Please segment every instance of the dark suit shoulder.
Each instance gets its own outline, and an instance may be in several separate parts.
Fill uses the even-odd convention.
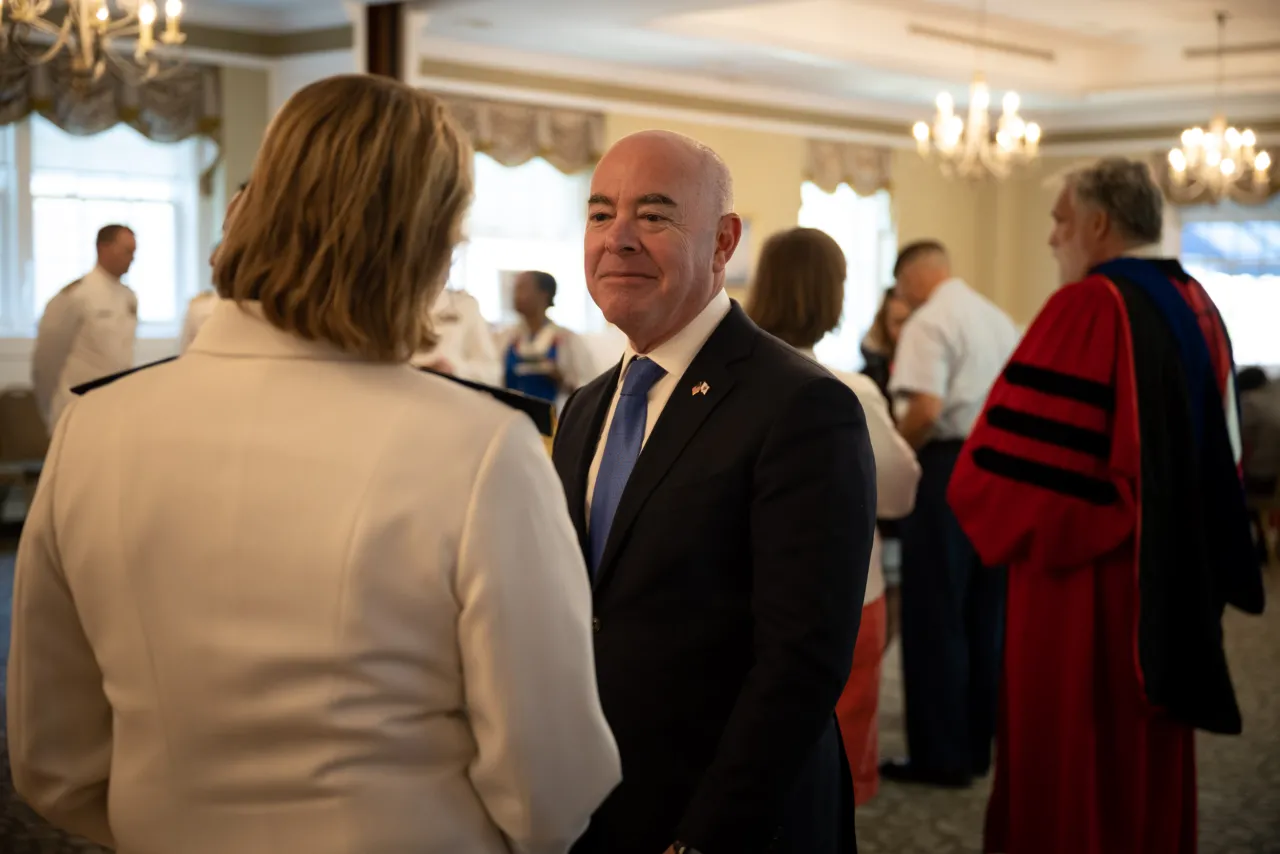
[[[70,390],[75,395],[80,396],[109,385],[119,380],[139,372],[147,370],[174,361],[177,357],[173,356],[96,379],[74,387]]]
[[[757,344],[747,362],[750,377],[769,385],[778,387],[779,391],[788,388],[798,389],[812,382],[828,380],[843,388],[848,387],[823,366],[776,337],[760,330]]]

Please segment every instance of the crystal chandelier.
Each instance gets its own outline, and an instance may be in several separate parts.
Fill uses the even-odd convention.
[[[938,95],[936,102],[937,110],[932,127],[921,120],[912,127],[918,150],[923,157],[929,157],[932,150],[944,173],[951,177],[980,178],[992,175],[998,178],[1005,178],[1015,166],[1025,164],[1036,157],[1041,133],[1039,126],[1033,122],[1027,122],[1019,115],[1020,99],[1016,92],[1007,92],[1002,100],[1003,111],[992,135],[989,116],[990,92],[980,72],[971,83],[967,121],[955,112],[955,105],[950,93],[944,91]]]
[[[164,30],[157,36],[155,32],[158,13],[156,0],[69,0],[59,8],[60,20],[53,14],[54,0],[0,0],[0,52],[13,52],[32,65],[51,62],[65,50],[70,54],[72,72],[80,79],[97,80],[104,74],[107,58],[115,59],[120,67],[148,79],[156,77],[161,70],[155,50],[157,44],[176,47],[186,39],[179,26],[183,8],[183,0],[166,0]],[[131,38],[135,40],[131,64],[114,49],[114,41]]]
[[[1198,126],[1184,130],[1181,135],[1181,145],[1169,152],[1170,177],[1176,194],[1191,198],[1207,195],[1216,202],[1229,197],[1243,198],[1264,196],[1269,190],[1270,154],[1257,149],[1257,137],[1251,129],[1239,130],[1229,124],[1220,108],[1224,78],[1224,46],[1226,13],[1219,11],[1216,16],[1218,24],[1217,75],[1216,97],[1219,109],[1206,130]]]
[[[937,109],[932,126],[922,121],[915,123],[912,130],[920,156],[928,158],[933,152],[945,176],[979,179],[989,176],[1006,178],[1015,166],[1025,164],[1036,157],[1041,134],[1040,126],[1019,116],[1020,99],[1016,92],[1007,92],[1002,101],[1003,110],[993,135],[989,115],[991,94],[981,71],[982,51],[986,43],[986,1],[979,0],[978,34],[974,41],[976,71],[970,86],[967,121],[955,112],[955,103],[949,92],[943,91],[936,99]]]

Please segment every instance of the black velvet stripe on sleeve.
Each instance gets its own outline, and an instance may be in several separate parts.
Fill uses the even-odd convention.
[[[981,447],[973,450],[973,460],[977,466],[996,475],[1052,491],[1096,505],[1103,506],[1115,503],[1119,497],[1115,486],[1111,482],[1055,466],[1012,455],[989,447]]]
[[[1110,385],[1050,369],[1012,361],[1004,370],[1004,379],[1010,384],[1053,396],[1066,398],[1110,412],[1115,411],[1114,390]]]
[[[1111,447],[1110,437],[1105,433],[1081,427],[1053,419],[1021,412],[1004,406],[994,406],[985,416],[990,425],[1005,432],[1039,441],[1065,449],[1087,454],[1102,459],[1109,458]]]

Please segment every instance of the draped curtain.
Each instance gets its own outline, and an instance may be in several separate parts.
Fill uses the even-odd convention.
[[[891,185],[891,153],[888,149],[828,140],[809,140],[805,178],[826,192],[833,193],[842,183],[847,185],[860,196],[870,196],[882,189],[889,189]]]
[[[149,139],[164,143],[181,141],[198,135],[213,141],[215,153],[201,186],[207,193],[208,175],[220,160],[222,116],[220,78],[216,67],[188,64],[158,79],[137,83],[126,79],[108,65],[106,73],[96,81],[87,81],[72,74],[70,56],[66,51],[48,63],[31,67],[11,51],[0,54],[0,125],[15,124],[35,112],[68,133],[84,137],[100,133],[120,123],[127,124]]]
[[[539,106],[510,102],[484,101],[448,95],[441,95],[457,121],[468,134],[476,151],[486,154],[505,166],[518,166],[540,156],[564,174],[572,174],[592,168],[602,155],[604,147],[604,117],[602,113]]]

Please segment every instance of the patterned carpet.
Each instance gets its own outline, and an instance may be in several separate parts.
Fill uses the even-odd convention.
[[[1201,854],[1280,854],[1280,602],[1273,601],[1267,616],[1252,619],[1232,612],[1227,619],[1228,648],[1247,729],[1243,738],[1200,737],[1199,743]],[[981,851],[981,830],[988,786],[984,783],[962,793],[884,784],[879,797],[858,813],[859,847],[862,854],[976,854]],[[55,831],[33,814],[12,793],[3,730],[0,726],[0,854],[97,854],[103,850]],[[889,756],[903,752],[900,673],[896,646],[889,652],[882,689],[882,751]],[[4,676],[11,600],[12,560],[0,559],[0,677]],[[1272,573],[1270,589],[1273,598],[1280,595],[1280,575]]]

